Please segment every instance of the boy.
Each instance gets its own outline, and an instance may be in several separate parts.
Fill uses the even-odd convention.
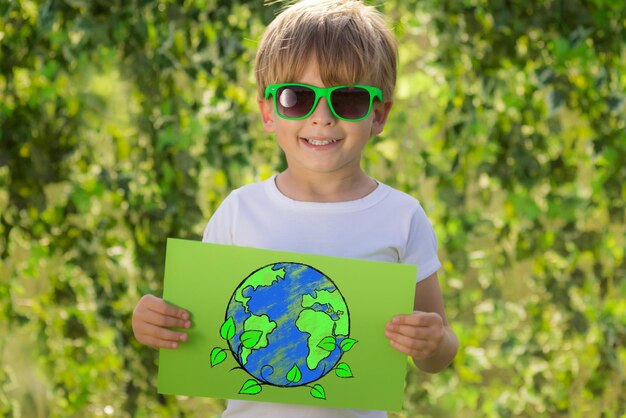
[[[360,259],[417,264],[418,273],[413,314],[391,317],[384,332],[394,349],[412,357],[419,368],[434,374],[451,364],[459,343],[447,322],[436,272],[440,268],[434,231],[418,201],[367,176],[360,166],[362,150],[371,136],[382,132],[391,108],[396,77],[397,48],[393,36],[378,11],[355,0],[305,0],[289,7],[270,24],[261,41],[256,60],[258,102],[265,130],[274,134],[287,159],[287,170],[265,181],[245,186],[230,193],[209,221],[202,241],[208,242]],[[153,347],[174,349],[187,338],[186,334],[166,329],[171,327],[190,328],[188,312],[147,294],[138,303],[133,315],[133,330],[138,341]],[[322,408],[244,401],[230,401],[223,417],[286,418],[321,417],[387,417],[385,412]]]

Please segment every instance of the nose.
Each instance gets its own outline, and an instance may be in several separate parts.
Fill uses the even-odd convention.
[[[319,125],[326,126],[334,124],[336,121],[336,119],[329,107],[329,105],[325,98],[320,98],[318,103],[316,107],[310,117],[311,120],[314,125]]]

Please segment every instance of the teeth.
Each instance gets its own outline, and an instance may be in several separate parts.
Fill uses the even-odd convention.
[[[327,145],[338,141],[338,139],[324,140],[319,140],[304,138],[306,141],[313,145],[318,146]]]

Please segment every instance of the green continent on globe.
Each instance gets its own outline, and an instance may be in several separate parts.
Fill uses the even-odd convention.
[[[235,294],[235,301],[236,301],[242,304],[246,312],[249,312],[248,307],[248,301],[252,298],[243,296],[243,291],[252,286],[252,290],[256,290],[257,287],[262,286],[270,286],[274,283],[280,280],[284,280],[285,272],[284,268],[274,270],[272,264],[257,271],[246,279],[244,283],[239,286]]]
[[[335,323],[329,315],[323,312],[315,311],[311,309],[303,309],[300,313],[296,323],[297,328],[302,332],[310,335],[308,339],[308,345],[309,353],[306,359],[308,368],[312,371],[316,369],[320,361],[329,356],[332,353],[317,346],[326,337],[334,335],[333,330]]]
[[[267,336],[278,326],[275,322],[270,320],[267,315],[255,316],[257,315],[252,315],[243,322],[244,331],[261,331],[262,334],[257,344],[251,348],[247,348],[241,345],[241,361],[244,366],[247,362],[247,358],[253,350],[263,348],[268,346]]]
[[[346,304],[342,296],[339,292],[334,290],[331,292],[324,290],[317,290],[315,297],[307,294],[302,297],[302,308],[311,308],[315,303],[319,303],[321,305],[328,305],[330,308],[329,315],[334,313],[337,315],[338,319],[334,321],[336,325],[335,335],[342,335],[347,336],[349,333],[349,323]]]

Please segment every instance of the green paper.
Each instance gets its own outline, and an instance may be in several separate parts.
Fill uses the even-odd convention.
[[[193,327],[186,331],[189,339],[174,350],[159,350],[158,392],[167,394],[344,408],[399,411],[402,407],[407,357],[393,348],[385,336],[385,325],[395,315],[413,312],[416,266],[274,251],[204,243],[170,238],[167,242],[164,285],[164,300],[190,311]]]

